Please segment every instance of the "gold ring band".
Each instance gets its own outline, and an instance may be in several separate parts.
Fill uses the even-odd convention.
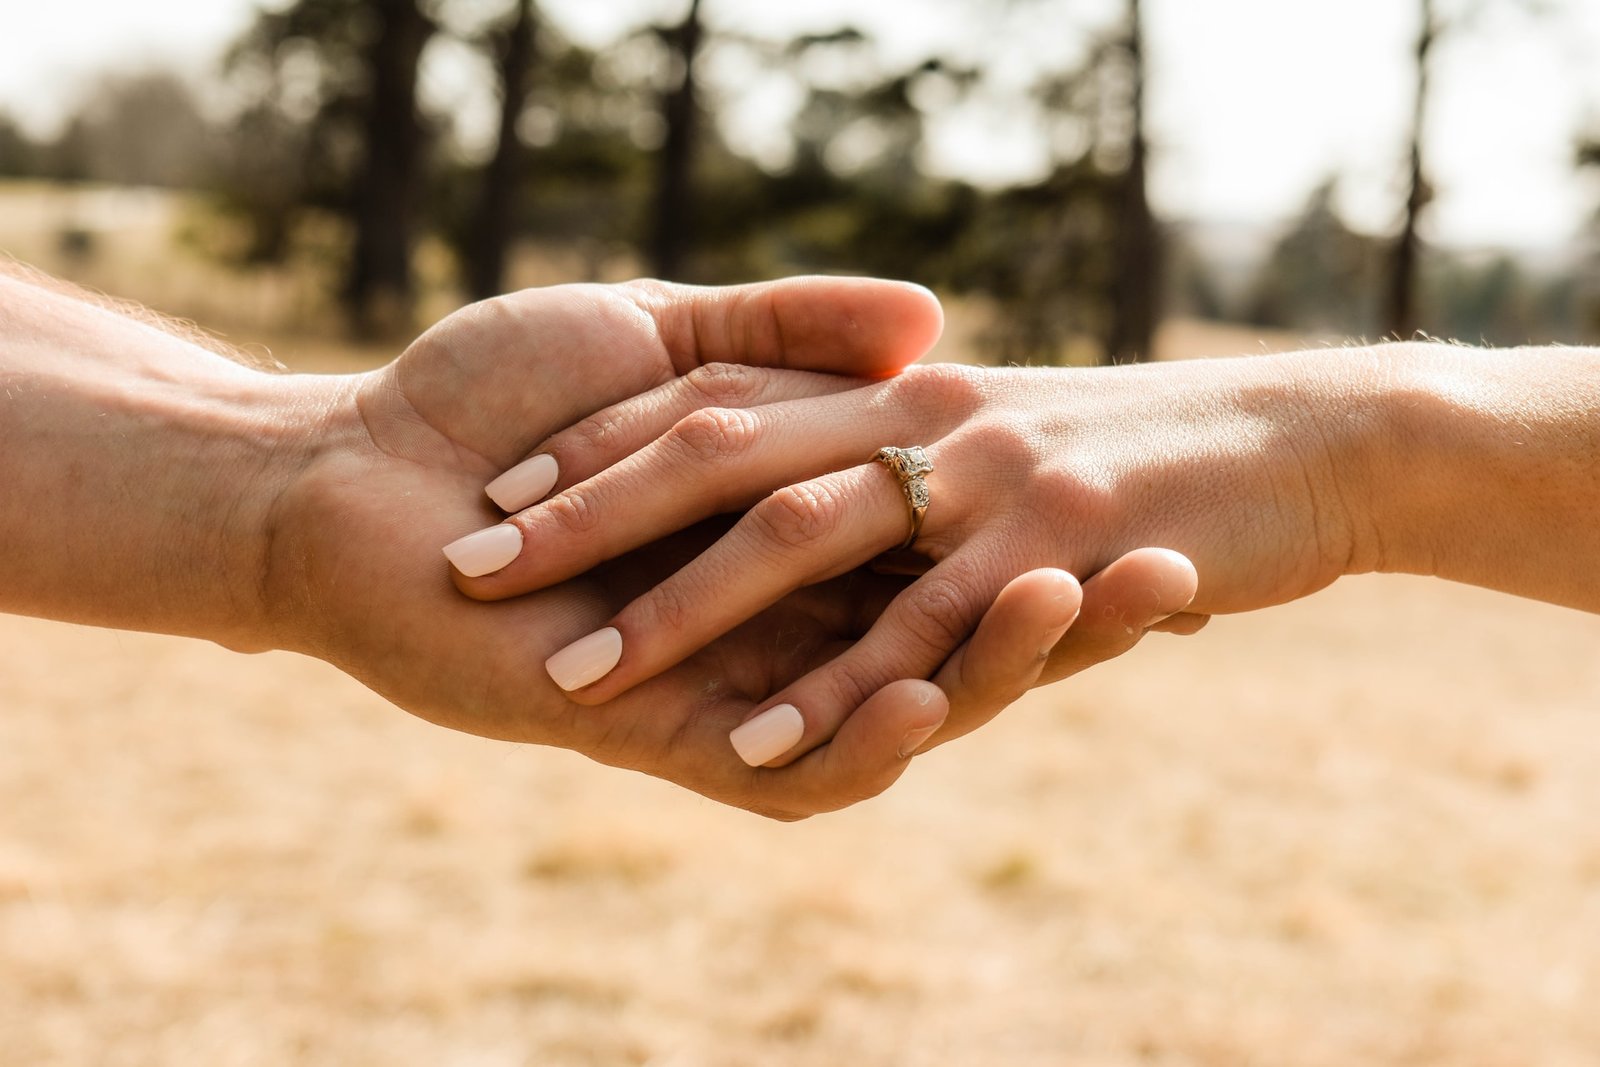
[[[878,450],[873,459],[889,469],[899,482],[908,507],[911,523],[910,533],[898,550],[908,550],[918,538],[930,500],[929,490],[924,476],[933,472],[934,467],[923,446],[900,447],[886,446]]]

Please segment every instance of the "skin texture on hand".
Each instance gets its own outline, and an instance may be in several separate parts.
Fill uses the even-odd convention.
[[[1445,346],[1413,346],[1081,371],[925,366],[857,391],[812,390],[813,376],[741,371],[734,397],[708,406],[677,382],[579,424],[539,447],[560,469],[553,497],[513,518],[528,549],[490,575],[457,577],[468,594],[489,600],[562,579],[649,538],[722,511],[744,514],[719,543],[605,622],[620,647],[612,671],[585,675],[574,697],[587,703],[612,700],[790,591],[861,565],[904,539],[909,517],[897,483],[871,456],[882,444],[925,445],[934,465],[931,505],[916,548],[927,573],[891,603],[865,638],[834,661],[770,697],[770,706],[800,709],[807,727],[787,759],[826,741],[860,695],[891,677],[917,674],[943,661],[1013,574],[1046,565],[1093,576],[1139,544],[1169,545],[1196,562],[1201,580],[1180,595],[1152,583],[1136,594],[1181,615],[1161,625],[1190,632],[1210,613],[1251,610],[1309,595],[1344,574],[1383,569],[1437,573],[1581,606],[1600,606],[1600,574],[1575,583],[1555,550],[1578,532],[1591,543],[1600,501],[1592,411],[1600,407],[1600,376],[1593,353],[1566,357],[1561,395],[1515,379],[1506,358],[1482,365]],[[1468,485],[1503,505],[1487,523],[1464,492]],[[1467,457],[1503,472],[1490,487],[1474,484],[1479,469]],[[1481,534],[1500,527],[1492,554]]]
[[[1287,437],[1279,414],[1257,410],[1259,386],[1238,371],[1266,365],[1239,361],[1179,367],[1166,388],[1155,388],[1144,367],[1098,376],[1069,371],[988,370],[951,366],[918,367],[891,381],[842,393],[808,375],[760,371],[723,375],[722,392],[743,394],[747,406],[695,407],[709,389],[693,382],[673,383],[563,433],[539,449],[557,461],[560,492],[514,519],[528,549],[496,574],[457,580],[471,594],[488,598],[560,580],[653,537],[720,512],[745,512],[720,543],[605,621],[610,663],[562,681],[585,704],[614,699],[791,592],[866,564],[903,541],[909,519],[896,479],[870,457],[884,443],[928,445],[933,501],[916,548],[926,572],[890,604],[862,641],[766,701],[786,721],[797,707],[806,727],[782,762],[827,741],[863,695],[892,678],[935,671],[970,634],[985,609],[1014,576],[1046,566],[1115,580],[1112,563],[1143,545],[1163,543],[1204,559],[1199,602],[1192,570],[1176,556],[1170,576],[1126,587],[1125,600],[1140,603],[1130,635],[1158,622],[1192,633],[1204,614],[1290,600],[1334,580],[1348,560],[1326,464]],[[1238,505],[1212,512],[1203,505],[1211,498]]]
[[[497,606],[472,603],[456,593],[439,556],[439,547],[498,517],[482,489],[510,460],[560,424],[685,373],[705,352],[781,365],[790,360],[887,374],[917,356],[938,333],[938,306],[913,287],[852,282],[804,281],[744,290],[693,291],[643,285],[535,290],[474,306],[441,323],[389,367],[361,378],[331,381],[317,453],[281,500],[269,601],[277,607],[277,644],[328,659],[406,709],[440,724],[490,737],[571,747],[603,762],[656,773],[719,799],[785,818],[827,810],[878,792],[905,768],[898,749],[905,735],[944,721],[946,697],[923,681],[891,686],[863,702],[860,730],[787,781],[757,778],[727,747],[726,733],[758,698],[826,649],[850,640],[859,628],[853,589],[784,604],[627,701],[605,709],[580,708],[555,688],[542,668],[544,659],[693,550],[667,543],[578,580]],[[775,629],[789,637],[773,655]]]
[[[303,381],[253,372],[159,326],[154,316],[135,318],[0,263],[0,524],[0,550],[9,564],[0,585],[0,610],[89,624],[204,637],[243,651],[267,647],[258,585],[266,563],[260,532],[271,523],[271,501],[302,454],[302,408],[310,392]]]
[[[536,595],[490,605],[467,600],[452,586],[439,547],[500,517],[482,489],[504,466],[561,426],[718,359],[885,376],[920,354],[939,332],[939,308],[924,290],[888,283],[817,279],[708,291],[644,284],[528,291],[467,309],[428,333],[392,366],[361,376],[268,375],[231,362],[152,320],[52,287],[0,278],[0,476],[8,490],[0,514],[0,552],[20,565],[0,585],[0,609],[92,624],[206,637],[239,649],[288,648],[328,659],[405,708],[434,721],[488,736],[561,745],[780,819],[838,808],[883,790],[943,723],[964,730],[992,715],[1039,677],[1046,648],[1085,606],[1097,621],[1127,614],[1126,591],[1044,569],[1020,576],[988,612],[972,642],[929,683],[911,675],[869,693],[831,744],[781,770],[745,766],[727,736],[767,695],[850,646],[905,583],[904,579],[856,571],[787,598],[631,694],[601,709],[579,705],[553,686],[543,661],[709,546],[726,525],[692,529]],[[1141,581],[1174,561],[1132,558],[1126,569]],[[1103,659],[1132,642],[1116,639],[1092,652]]]
[[[483,488],[534,444],[575,419],[655,386],[689,380],[702,360],[739,358],[756,364],[889,373],[920,354],[939,333],[938,305],[915,287],[847,280],[802,280],[736,290],[692,290],[668,286],[566,287],[521,293],[469,309],[431,331],[390,367],[364,377],[331,383],[317,453],[281,501],[269,600],[279,607],[279,643],[331,661],[401,706],[436,723],[486,736],[573,748],[605,763],[643,770],[730,803],[784,819],[830,810],[878,793],[903,772],[908,756],[951,716],[955,733],[988,719],[1037,680],[1046,663],[1041,655],[1073,621],[1085,596],[1099,619],[1119,618],[1118,637],[1087,658],[1110,658],[1143,634],[1121,625],[1123,588],[1083,589],[1060,572],[1023,573],[974,638],[979,655],[953,659],[934,686],[912,674],[865,693],[832,743],[782,769],[746,767],[728,736],[767,696],[850,647],[905,584],[905,579],[852,571],[783,599],[624,697],[599,707],[575,702],[552,683],[544,662],[710,545],[726,523],[693,528],[527,596],[486,605],[460,596],[439,556],[439,548],[499,518]],[[1187,570],[1187,563],[1163,556],[1130,560],[1128,572],[1143,575]]]

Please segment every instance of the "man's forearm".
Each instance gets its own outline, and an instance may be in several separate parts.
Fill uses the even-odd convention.
[[[0,510],[0,550],[6,563],[0,585],[0,610],[94,624],[204,636],[238,648],[263,647],[267,627],[259,591],[275,489],[292,463],[316,399],[295,380],[249,370],[147,323],[13,276],[0,278],[0,483],[7,489]]]

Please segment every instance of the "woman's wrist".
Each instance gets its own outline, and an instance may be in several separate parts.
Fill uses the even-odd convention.
[[[1383,346],[1383,374],[1373,390],[1380,397],[1388,439],[1382,445],[1387,461],[1379,473],[1375,531],[1381,544],[1380,570],[1436,576],[1593,610],[1600,608],[1600,460],[1600,350],[1539,348],[1499,350],[1429,343]]]
[[[1232,612],[1302,597],[1345,575],[1425,569],[1430,551],[1420,514],[1434,461],[1418,453],[1415,439],[1427,432],[1418,424],[1429,386],[1426,372],[1433,344],[1389,344],[1194,363],[1199,385],[1172,378],[1162,386],[1168,394],[1191,393],[1192,444],[1200,457],[1198,477],[1217,476],[1228,466],[1216,457],[1233,455],[1236,478],[1220,478],[1201,506],[1214,541],[1222,529],[1229,532],[1215,547],[1233,567],[1218,567],[1201,541],[1189,546],[1205,582],[1208,570],[1227,587],[1209,591]]]
[[[1313,414],[1290,434],[1306,457],[1306,482],[1312,487],[1319,537],[1340,544],[1340,574],[1387,573],[1437,574],[1449,553],[1448,543],[1467,518],[1461,504],[1489,460],[1490,428],[1474,420],[1458,401],[1463,393],[1477,389],[1480,355],[1502,356],[1435,342],[1404,342],[1290,355],[1280,365],[1283,394]]]
[[[1280,358],[1280,379],[1285,397],[1305,415],[1291,434],[1301,455],[1306,483],[1311,489],[1319,542],[1327,545],[1332,577],[1378,572],[1409,573],[1425,568],[1429,550],[1423,531],[1421,489],[1432,476],[1433,461],[1419,452],[1419,441],[1428,435],[1419,416],[1430,405],[1428,375],[1433,343],[1402,343],[1298,353]]]

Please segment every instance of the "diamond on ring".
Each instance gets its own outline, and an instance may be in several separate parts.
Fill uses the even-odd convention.
[[[911,532],[899,550],[909,549],[918,538],[930,500],[930,493],[924,476],[933,472],[934,467],[923,446],[898,447],[885,445],[872,457],[891,471],[900,483],[908,508],[911,521]]]

